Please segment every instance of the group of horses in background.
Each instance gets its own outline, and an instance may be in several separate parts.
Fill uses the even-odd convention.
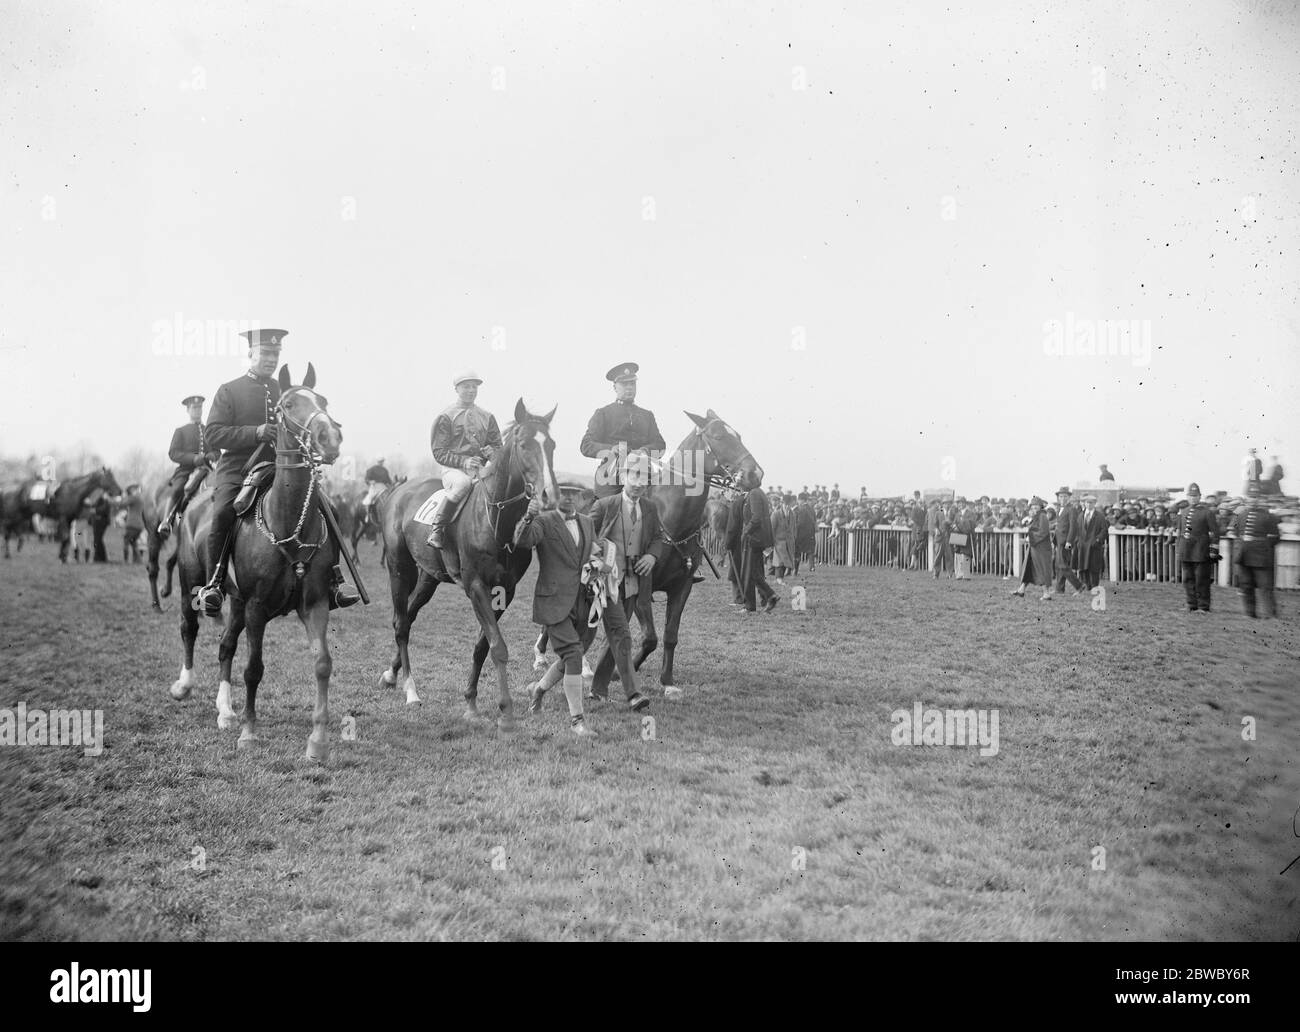
[[[34,532],[34,519],[50,520],[55,524],[60,560],[65,563],[80,536],[77,525],[88,517],[88,504],[98,491],[114,499],[122,495],[122,490],[109,467],[102,467],[89,473],[60,482],[51,492],[47,482],[33,476],[0,491],[0,530],[3,534],[3,558],[11,558],[10,540],[15,540],[20,551],[25,536]],[[80,554],[74,554],[74,559],[81,559]]]
[[[227,730],[237,720],[230,699],[233,660],[240,636],[248,636],[241,749],[259,743],[255,698],[263,674],[262,641],[268,621],[295,613],[306,628],[314,651],[317,695],[306,758],[323,762],[330,753],[328,694],[332,665],[328,644],[330,572],[341,559],[340,547],[355,551],[362,538],[376,539],[389,580],[395,653],[380,677],[381,686],[402,685],[408,704],[420,703],[408,649],[414,620],[441,584],[456,583],[464,593],[479,623],[465,693],[465,719],[478,720],[478,683],[487,658],[492,659],[498,690],[496,725],[503,731],[515,726],[508,676],[508,647],[498,625],[531,561],[531,549],[514,547],[520,522],[534,496],[547,508],[558,501],[550,427],[554,414],[532,414],[520,398],[488,476],[477,481],[447,529],[445,551],[427,544],[428,528],[415,514],[442,484],[436,476],[400,480],[384,490],[370,512],[359,498],[332,505],[323,491],[324,470],[338,458],[342,434],[316,387],[311,365],[302,384],[293,385],[286,367],[280,370],[281,396],[277,408],[276,477],[246,517],[236,523],[225,585],[228,603],[219,643],[218,727]],[[648,496],[657,507],[669,551],[653,572],[653,593],[667,595],[660,684],[672,686],[679,629],[701,557],[713,491],[729,491],[761,468],[731,426],[709,408],[705,417],[686,412],[694,425],[663,468],[694,471],[691,478],[662,477],[651,485]],[[142,492],[151,606],[161,612],[160,598],[170,597],[174,570],[180,576],[182,669],[170,692],[177,701],[187,699],[195,685],[194,658],[200,617],[190,597],[208,578],[206,537],[211,521],[211,493],[196,496],[171,536],[158,533],[168,487],[157,483]],[[70,528],[97,489],[115,497],[122,493],[110,470],[105,468],[61,483],[48,499],[33,499],[30,480],[0,493],[0,515],[6,540],[36,514],[58,520],[61,558],[66,562]],[[649,602],[635,610],[643,637],[632,664],[637,671],[660,644]],[[323,504],[333,516],[344,542],[328,532]],[[607,644],[597,669],[614,663]],[[166,579],[160,592],[157,579],[165,563]]]

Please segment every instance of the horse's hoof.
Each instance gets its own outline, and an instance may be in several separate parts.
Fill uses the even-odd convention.
[[[235,726],[236,716],[232,713],[219,713],[217,719],[217,725],[219,730],[230,730]]]
[[[404,685],[406,697],[406,703],[409,705],[421,705],[422,701],[416,689],[414,679],[409,677]]]
[[[160,604],[156,602],[151,604],[151,610],[155,613],[162,613],[162,608]]]
[[[478,711],[476,707],[471,706],[463,713],[462,718],[465,722],[474,723],[481,722],[484,718]]]
[[[253,749],[262,745],[264,740],[259,736],[245,728],[241,734],[237,742],[237,750],[243,750]]]
[[[168,598],[172,595],[172,590],[170,586],[162,588],[159,593],[161,598]]]
[[[392,687],[397,683],[397,678],[395,672],[390,668],[386,668],[381,674],[379,680],[381,686]]]
[[[517,728],[517,722],[512,714],[501,714],[497,720],[497,727],[498,731],[506,733],[514,732]]]
[[[184,701],[188,699],[192,692],[193,685],[178,679],[172,685],[169,690],[171,697],[177,701]]]
[[[330,745],[328,741],[322,742],[317,742],[309,737],[307,741],[307,747],[305,757],[309,762],[322,763],[328,761],[330,753]]]

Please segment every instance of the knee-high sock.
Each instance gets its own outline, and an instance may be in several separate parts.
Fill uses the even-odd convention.
[[[580,673],[578,674],[565,674],[563,678],[563,686],[571,717],[577,718],[583,716],[583,681]]]

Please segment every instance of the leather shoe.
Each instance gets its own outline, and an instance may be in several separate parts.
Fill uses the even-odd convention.
[[[650,704],[650,700],[637,691],[627,701],[627,705],[630,710],[634,712],[640,712],[648,708]]]

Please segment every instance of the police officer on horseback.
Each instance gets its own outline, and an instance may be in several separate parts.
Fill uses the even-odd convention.
[[[594,488],[597,498],[602,498],[622,491],[622,475],[629,452],[648,449],[655,458],[661,458],[666,447],[652,411],[635,405],[639,364],[627,361],[607,371],[606,377],[614,386],[616,401],[596,410],[591,418],[579,449],[585,457],[601,459],[594,478]]]
[[[453,509],[471,490],[476,479],[483,479],[490,470],[490,461],[496,450],[504,445],[496,417],[475,404],[482,378],[472,371],[464,371],[452,380],[459,400],[438,415],[431,432],[431,448],[434,459],[443,467],[442,480],[444,492],[432,520],[432,529],[427,543],[439,549],[445,548],[445,527]]]
[[[182,402],[190,421],[174,430],[168,454],[170,459],[178,465],[167,483],[170,490],[166,507],[157,529],[159,535],[165,538],[170,532],[172,525],[183,513],[186,506],[220,456],[220,452],[207,441],[202,419],[202,409],[205,398],[197,394],[186,397]]]
[[[281,390],[274,376],[285,331],[278,329],[249,330],[242,334],[249,342],[249,368],[245,374],[222,385],[214,397],[205,434],[208,446],[223,449],[214,474],[211,526],[207,543],[210,580],[198,593],[198,603],[207,616],[219,616],[224,598],[221,588],[236,515],[233,506],[248,471],[259,461],[273,461],[276,436],[276,412]],[[330,608],[344,608],[361,599],[344,581],[340,568],[334,565]]]

